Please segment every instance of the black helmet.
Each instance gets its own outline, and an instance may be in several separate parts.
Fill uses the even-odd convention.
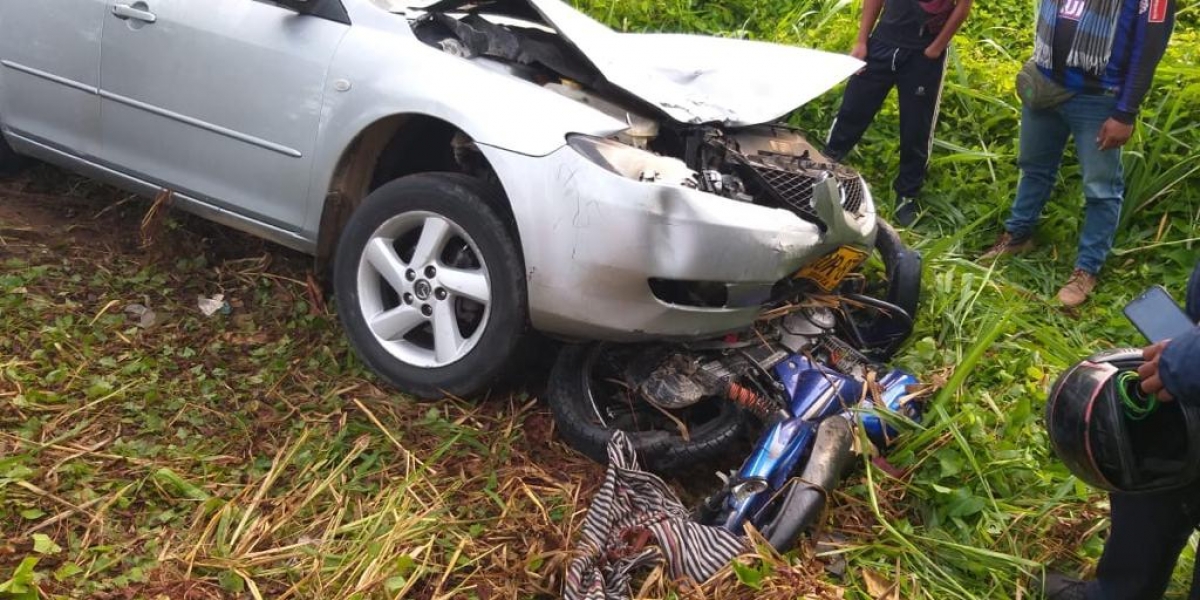
[[[1046,424],[1055,453],[1079,479],[1102,490],[1131,493],[1174,489],[1196,481],[1200,472],[1200,409],[1179,401],[1160,403],[1141,394],[1136,370],[1143,362],[1141,349],[1123,349],[1099,353],[1069,368],[1054,384],[1046,407]]]

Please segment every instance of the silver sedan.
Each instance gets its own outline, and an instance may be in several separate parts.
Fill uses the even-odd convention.
[[[823,265],[809,275],[819,285],[831,285],[872,248],[877,227],[871,193],[856,172],[832,163],[800,133],[777,121],[852,74],[862,64],[849,57],[785,46],[703,36],[617,33],[557,0],[403,2],[391,0],[4,0],[0,13],[0,171],[32,156],[146,195],[170,193],[173,205],[316,256],[317,270],[330,276],[341,319],[359,356],[386,381],[415,395],[469,394],[487,385],[512,359],[530,327],[555,336],[623,341],[711,336],[750,325],[766,302],[805,265]]]

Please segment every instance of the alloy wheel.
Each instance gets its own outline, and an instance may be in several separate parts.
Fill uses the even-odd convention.
[[[460,225],[445,217],[431,212],[414,211],[398,215],[386,221],[371,234],[359,261],[357,284],[360,308],[368,329],[385,350],[400,361],[417,367],[436,368],[455,363],[471,352],[484,332],[490,313],[492,286],[487,267],[476,244]]]

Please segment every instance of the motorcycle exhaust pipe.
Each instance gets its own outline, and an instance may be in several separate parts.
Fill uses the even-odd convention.
[[[792,483],[780,503],[774,517],[760,529],[762,534],[775,549],[781,552],[791,549],[801,534],[812,528],[823,511],[828,495],[838,484],[852,456],[853,431],[848,420],[839,416],[825,419],[820,425],[810,457],[797,481]]]

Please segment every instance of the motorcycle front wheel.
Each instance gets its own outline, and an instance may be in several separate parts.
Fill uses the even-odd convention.
[[[705,398],[687,408],[668,410],[654,406],[641,396],[630,381],[630,365],[646,367],[647,357],[667,355],[671,351],[668,346],[623,345],[594,343],[564,346],[551,373],[547,395],[559,434],[569,446],[601,464],[607,463],[607,446],[615,430],[623,430],[632,443],[643,468],[661,474],[670,474],[726,455],[741,438],[751,419],[743,410],[730,401],[716,396]]]

